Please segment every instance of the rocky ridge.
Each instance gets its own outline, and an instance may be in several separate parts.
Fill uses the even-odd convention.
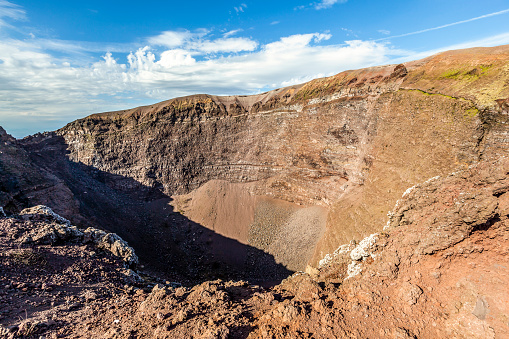
[[[191,254],[198,267],[204,258],[214,258],[206,265],[223,267],[220,271],[259,272],[272,260],[270,274],[281,278],[285,273],[278,264],[291,271],[317,268],[318,263],[341,244],[360,239],[376,231],[405,189],[429,178],[463,169],[481,160],[491,161],[507,153],[508,145],[509,47],[500,47],[445,52],[419,61],[343,72],[335,76],[252,96],[223,96],[199,95],[175,99],[136,109],[98,114],[71,123],[59,131],[32,136],[18,141],[1,132],[1,204],[12,214],[32,204],[45,204],[83,228],[103,223],[106,230],[119,234],[133,246],[148,266],[162,257],[171,264],[165,274],[186,269],[172,266]],[[188,280],[198,281],[197,268],[184,274]],[[259,282],[269,278],[258,273],[244,278]],[[226,242],[237,249],[225,255]]]

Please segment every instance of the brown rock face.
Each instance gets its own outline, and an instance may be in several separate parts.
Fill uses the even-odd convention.
[[[63,215],[70,216],[79,214],[79,208],[72,192],[63,180],[58,177],[45,167],[41,167],[35,164],[31,158],[34,154],[24,148],[12,137],[0,128],[0,205],[8,212],[18,212],[27,207],[38,204],[52,206],[55,211]],[[65,147],[60,150],[65,153]]]
[[[154,284],[121,267],[117,259],[101,249],[101,245],[66,223],[64,219],[38,207],[24,212],[20,218],[0,218],[0,281],[4,287],[0,292],[0,334],[7,338],[27,337],[116,338],[146,337],[151,338],[324,338],[508,338],[509,296],[508,282],[509,247],[509,158],[503,157],[495,161],[483,162],[453,174],[423,182],[408,190],[396,204],[383,231],[369,236],[356,245],[341,246],[327,262],[322,262],[315,275],[296,273],[273,288],[266,289],[241,281],[207,281],[192,287],[178,287],[167,281]],[[62,246],[47,246],[46,242],[36,241],[29,247],[24,238],[59,226],[71,232],[59,240]]]
[[[506,153],[509,146],[507,102],[509,95],[509,46],[490,49],[476,49],[448,52],[415,62],[343,72],[335,76],[258,95],[221,97],[202,95],[180,98],[130,110],[98,114],[73,122],[55,133],[27,138],[19,142],[19,147],[28,154],[34,166],[46,169],[69,187],[71,200],[79,206],[81,218],[78,222],[108,220],[104,228],[118,233],[136,248],[142,260],[156,250],[159,254],[149,260],[166,256],[175,265],[194,245],[203,250],[203,257],[214,256],[246,271],[266,253],[271,260],[293,271],[313,266],[343,243],[361,238],[381,228],[389,211],[405,189],[429,178],[466,168],[480,160],[495,159]],[[45,203],[70,218],[64,209]],[[487,215],[493,212],[488,209],[476,212]],[[263,271],[262,264],[253,271]]]

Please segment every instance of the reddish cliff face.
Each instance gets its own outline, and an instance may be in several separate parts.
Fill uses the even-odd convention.
[[[402,65],[377,67],[341,73],[333,77],[314,80],[308,83],[252,96],[224,97],[201,95],[175,99],[153,105],[125,111],[97,114],[72,123],[56,133],[65,139],[72,160],[120,177],[109,184],[119,189],[131,190],[133,182],[157,189],[174,198],[171,206],[191,220],[222,235],[266,251],[293,270],[302,270],[309,264],[314,265],[341,243],[361,238],[383,224],[388,211],[405,189],[428,178],[458,170],[482,159],[492,159],[506,152],[509,141],[506,124],[509,70],[509,46],[489,49],[475,49],[443,53],[423,60]]]

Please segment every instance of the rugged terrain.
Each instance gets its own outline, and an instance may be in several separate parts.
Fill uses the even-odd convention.
[[[125,266],[136,264],[134,253],[121,239],[94,229],[79,231],[45,208],[26,210],[14,218],[0,218],[1,273],[0,312],[1,334],[8,338],[20,337],[123,338],[151,337],[158,338],[412,338],[506,338],[509,334],[509,192],[509,158],[503,158],[494,162],[485,162],[442,178],[433,178],[408,190],[392,210],[383,231],[370,235],[357,244],[343,245],[322,261],[316,274],[296,273],[271,290],[243,282],[212,280],[187,288],[168,282],[144,279]]]
[[[106,336],[281,337],[384,337],[503,337],[507,335],[507,226],[507,152],[509,148],[509,45],[447,52],[414,62],[343,72],[334,76],[251,96],[194,95],[129,110],[96,114],[76,121],[55,132],[47,132],[16,140],[0,127],[0,205],[9,217],[2,219],[2,271],[6,311],[0,322],[11,327],[8,336],[23,335],[26,328],[15,325],[25,318],[52,319],[57,322],[29,329],[35,333],[95,337],[111,328]],[[85,234],[87,229],[132,246],[139,258],[138,273],[126,271],[128,265],[108,256],[123,255]],[[45,281],[60,281],[63,287],[56,296],[43,289],[43,299],[34,299]],[[51,313],[64,296],[79,303],[70,311]],[[59,217],[27,218],[33,205],[47,205],[42,214]],[[85,303],[81,294],[92,290],[105,297]],[[61,273],[69,266],[83,273],[73,276]],[[48,230],[51,241],[38,242]],[[99,247],[101,256],[87,255]],[[23,280],[35,283],[17,287]],[[164,283],[152,291],[153,282]],[[66,225],[54,228],[60,219]],[[103,281],[96,275],[104,269]]]
[[[509,47],[486,48],[447,52],[415,62],[344,72],[332,77],[252,96],[222,97],[203,95],[180,98],[130,110],[98,114],[73,122],[58,131],[6,142],[2,156],[4,190],[0,203],[13,213],[32,204],[46,204],[80,226],[102,226],[119,234],[136,248],[143,260],[152,263],[162,256],[175,263],[192,251],[203,250],[195,259],[199,263],[200,257],[213,258],[210,264],[245,273],[248,267],[263,272],[267,261],[273,260],[270,271],[280,277],[286,274],[285,269],[296,271],[317,266],[319,260],[342,243],[359,239],[373,232],[405,189],[428,178],[453,172],[481,160],[495,159],[506,152],[509,141],[507,132],[509,85]],[[268,278],[261,273],[243,277],[259,282]],[[191,280],[199,277],[187,271],[186,276]],[[11,158],[24,159],[21,165]],[[166,271],[176,272],[171,264]]]

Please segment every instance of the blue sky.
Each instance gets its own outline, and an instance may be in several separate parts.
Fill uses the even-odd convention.
[[[205,93],[221,95],[257,93],[338,73],[344,70],[418,59],[445,50],[470,47],[509,44],[509,1],[494,0],[476,1],[463,0],[393,1],[342,0],[296,1],[154,1],[134,2],[126,1],[0,0],[0,125],[16,137],[59,128],[73,120],[97,112],[125,109],[190,94]]]

